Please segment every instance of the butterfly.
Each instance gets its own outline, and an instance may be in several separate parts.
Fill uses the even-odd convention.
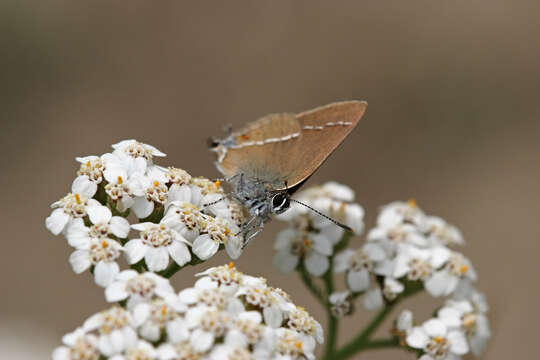
[[[345,101],[333,103],[297,114],[284,113],[280,114],[271,114],[249,123],[243,128],[230,134],[224,139],[210,138],[209,149],[217,154],[216,167],[232,187],[231,197],[248,210],[252,218],[244,224],[241,231],[245,236],[245,244],[262,231],[264,224],[271,220],[271,215],[283,213],[290,207],[291,201],[298,202],[291,197],[323,163],[335,149],[339,146],[355,127],[365,112],[367,105],[366,101]],[[349,231],[348,226],[341,224],[312,208],[311,209]]]

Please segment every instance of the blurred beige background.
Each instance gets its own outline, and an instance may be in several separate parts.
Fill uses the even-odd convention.
[[[102,289],[96,287],[87,273],[76,277],[67,260],[71,250],[62,238],[53,236],[43,227],[49,204],[67,193],[76,168],[75,156],[108,152],[110,144],[126,138],[135,138],[154,145],[169,155],[161,164],[175,164],[195,175],[218,176],[204,142],[209,135],[221,135],[224,124],[239,126],[269,112],[300,111],[341,99],[363,99],[369,102],[368,112],[354,133],[309,182],[333,180],[352,185],[367,213],[367,225],[372,226],[378,207],[392,200],[414,197],[428,213],[440,215],[461,228],[468,242],[463,252],[472,259],[480,275],[479,288],[488,294],[494,335],[484,359],[532,358],[538,342],[540,289],[539,285],[540,143],[540,4],[534,0],[446,1],[438,0],[378,1],[234,1],[230,2],[132,1],[4,1],[0,3],[1,126],[2,160],[0,219],[2,223],[0,335],[3,357],[22,359],[47,358],[62,335],[105,306]],[[323,321],[323,313],[294,276],[283,276],[271,267],[272,241],[281,224],[272,223],[236,264],[245,272],[262,275],[292,293],[294,299]],[[412,359],[412,355],[397,351],[377,351],[357,358],[382,359]],[[344,324],[343,333],[350,333],[370,315],[361,312]],[[176,289],[194,282],[191,268],[175,278]],[[422,296],[405,304],[416,308],[438,304]],[[221,254],[212,264],[229,261]]]

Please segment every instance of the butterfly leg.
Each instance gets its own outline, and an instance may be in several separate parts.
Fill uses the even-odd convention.
[[[242,225],[242,229],[236,234],[234,235],[237,236],[241,234],[246,233],[253,227],[252,224],[257,218],[257,216],[253,216],[248,222]]]
[[[227,178],[224,180],[231,183],[233,182],[238,178],[243,178],[243,173],[238,173],[240,174],[236,174],[230,177],[231,178]]]
[[[261,220],[260,219],[256,229],[256,230],[250,233],[249,234],[244,241],[243,246],[242,244],[242,249],[244,249],[251,241],[253,239],[263,230],[264,226],[264,221]],[[255,228],[255,226],[253,226],[250,230]]]
[[[224,196],[217,200],[213,201],[209,203],[202,204],[202,209],[204,209],[208,207],[216,204],[228,198],[232,195],[234,194],[230,193],[226,193]],[[233,181],[233,180],[243,174],[237,174],[228,179],[224,178],[219,178],[215,180],[215,182],[219,181],[220,182],[226,181],[229,182]]]

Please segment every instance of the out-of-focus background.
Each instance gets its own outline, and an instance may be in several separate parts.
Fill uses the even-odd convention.
[[[63,239],[52,235],[43,227],[51,203],[68,192],[77,167],[73,157],[108,152],[110,144],[130,137],[155,145],[169,156],[159,163],[179,166],[198,176],[217,177],[212,154],[206,151],[205,140],[209,135],[221,135],[224,124],[237,126],[271,112],[296,112],[338,100],[363,99],[369,102],[368,112],[352,135],[309,182],[333,180],[351,185],[367,212],[366,225],[372,226],[379,207],[389,201],[414,197],[426,212],[439,215],[460,227],[468,242],[464,251],[479,271],[479,288],[489,296],[493,336],[484,359],[528,358],[537,347],[539,317],[540,185],[540,2],[533,0],[509,1],[237,1],[233,2],[125,1],[4,1],[0,3],[1,74],[0,98],[2,161],[0,218],[2,222],[0,325],[2,357],[22,359],[47,358],[64,333],[72,330],[91,314],[105,307],[103,293],[87,274],[75,276],[67,260],[71,250]],[[271,283],[286,289],[317,318],[324,319],[323,313],[295,276],[281,276],[271,265],[273,237],[281,225],[274,221],[236,263],[242,271],[267,277]],[[389,349],[364,356],[371,359],[412,359],[413,355]],[[177,290],[194,282],[192,274],[201,268],[185,270],[174,280]],[[353,321],[345,321],[343,333],[352,333],[370,314],[358,312]],[[438,304],[422,296],[405,304],[414,308]],[[216,264],[229,261],[223,253],[210,262]]]

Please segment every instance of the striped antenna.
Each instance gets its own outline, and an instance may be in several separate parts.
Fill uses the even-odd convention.
[[[304,206],[309,209],[321,216],[325,218],[333,223],[338,226],[349,232],[353,233],[353,229],[346,225],[341,223],[334,219],[328,216],[308,205],[297,200],[290,198],[290,201],[297,203]]]

